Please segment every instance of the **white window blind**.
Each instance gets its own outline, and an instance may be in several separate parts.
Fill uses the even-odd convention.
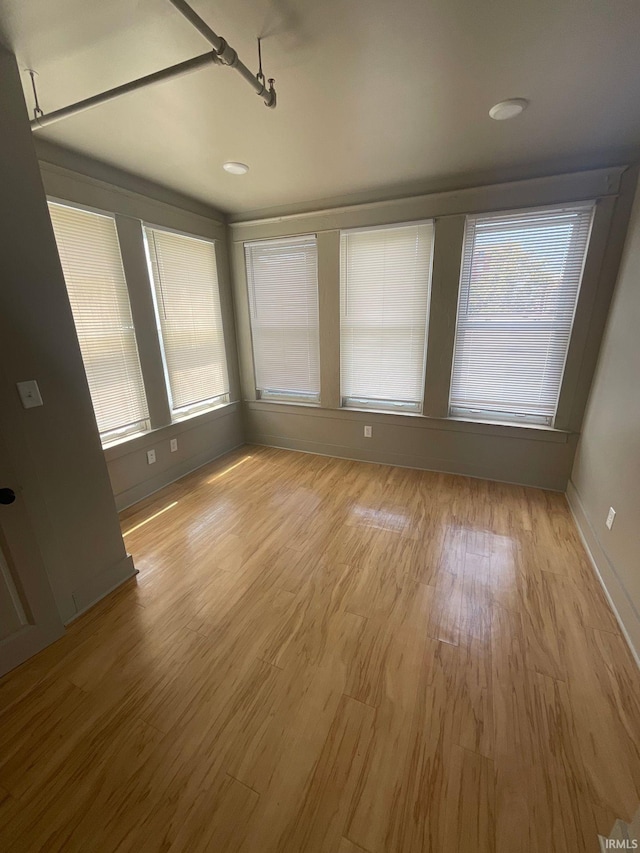
[[[341,375],[343,406],[387,408],[394,410],[420,411],[424,392],[425,350],[433,245],[433,222],[342,232],[341,237]]]
[[[97,422],[103,443],[148,429],[148,410],[127,289],[114,218],[54,203],[49,203],[49,209],[76,328]]]
[[[145,226],[146,239],[154,290],[156,308],[162,343],[172,412],[175,419],[210,407],[229,400],[229,387],[221,308],[218,284],[215,245],[211,242]]]
[[[511,419],[553,425],[593,217],[594,202],[567,207],[531,210],[468,217],[465,236],[451,390],[451,414],[464,417],[504,420]]]
[[[278,239],[244,244],[257,391],[262,398],[318,401],[320,389],[319,334],[316,237],[312,235],[298,238]]]

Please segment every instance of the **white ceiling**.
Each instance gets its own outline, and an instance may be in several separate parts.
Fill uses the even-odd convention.
[[[38,132],[45,139],[103,161],[240,216],[259,210],[310,208],[322,201],[364,200],[455,186],[481,177],[496,180],[539,173],[550,168],[567,169],[618,162],[640,146],[640,3],[636,0],[296,0],[193,0],[192,5],[218,33],[227,39],[250,68],[257,67],[255,37],[262,34],[265,71],[277,79],[278,109],[268,110],[240,76],[228,68],[214,67],[122,98]],[[40,99],[45,112],[206,51],[209,45],[166,0],[0,0],[0,30],[22,65],[37,69]],[[519,118],[509,122],[492,122],[487,113],[492,103],[508,97],[528,97],[531,107]],[[227,176],[220,166],[229,159],[247,162],[252,170],[244,177]],[[29,82],[25,74],[26,101],[32,106]]]

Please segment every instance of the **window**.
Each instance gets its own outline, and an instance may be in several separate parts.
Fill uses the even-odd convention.
[[[342,232],[341,237],[341,374],[343,405],[417,412],[421,411],[424,387],[426,335],[433,246],[433,222]]]
[[[593,216],[594,203],[568,207],[532,210],[468,217],[465,235],[451,391],[451,415],[463,417],[521,421],[553,425]]]
[[[147,404],[128,295],[114,218],[54,203],[49,203],[49,209],[81,350],[98,427],[103,444],[149,429]]]
[[[318,295],[317,276],[317,252],[315,235],[296,238],[271,240],[244,244],[257,391],[262,399],[288,400],[318,402],[320,389]]]
[[[170,404],[174,420],[211,408],[229,400],[228,376],[216,263],[215,245],[211,242],[145,226],[145,232],[157,314],[169,391]]]

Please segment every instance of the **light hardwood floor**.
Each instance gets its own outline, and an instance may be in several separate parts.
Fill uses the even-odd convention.
[[[608,835],[617,817],[629,822],[640,804],[640,677],[583,550],[563,495],[461,477],[247,447],[175,483],[122,515],[125,540],[141,573],[73,624],[64,638],[0,682],[0,851],[190,851],[256,853],[575,853],[598,850],[597,833]]]

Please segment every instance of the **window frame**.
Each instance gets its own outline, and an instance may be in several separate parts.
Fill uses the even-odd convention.
[[[50,216],[49,206],[54,205],[91,214],[109,219],[113,221],[116,239],[129,306],[132,317],[132,325],[142,381],[147,417],[141,420],[105,431],[98,430],[102,448],[105,449],[145,435],[153,431],[149,409],[147,383],[141,357],[137,331],[132,308],[128,274],[121,247],[117,223],[119,213],[50,194],[46,195],[47,208]],[[73,318],[75,331],[79,342],[79,337],[75,319]],[[92,407],[95,417],[95,408],[91,397]],[[85,374],[84,358],[81,352]],[[56,248],[59,253],[56,238]],[[68,292],[65,279],[65,288]]]
[[[251,363],[253,374],[253,382],[256,399],[265,402],[316,407],[321,407],[322,374],[321,353],[321,320],[319,266],[319,249],[318,234],[314,232],[305,232],[297,234],[243,241],[240,244],[242,255],[242,267],[245,278],[245,287],[247,298],[247,316],[251,349]],[[318,304],[318,360],[319,374],[318,391],[310,393],[291,391],[284,389],[263,389],[258,387],[258,372],[254,329],[252,317],[249,268],[247,262],[247,248],[253,245],[280,242],[284,244],[288,241],[302,241],[314,240],[316,253],[316,288]]]
[[[339,337],[339,346],[342,353],[342,280],[343,275],[342,262],[343,253],[342,246],[342,237],[349,234],[382,232],[410,228],[414,226],[429,225],[431,230],[430,248],[428,260],[425,329],[420,385],[421,393],[416,401],[397,399],[385,399],[367,398],[357,395],[343,395],[342,359],[340,362],[340,409],[367,410],[393,414],[423,415],[425,405],[424,392],[427,370],[431,313],[431,303],[437,228],[435,216],[414,220],[395,221],[390,223],[339,229],[339,274],[340,278]]]
[[[212,411],[231,402],[231,379],[229,370],[223,301],[220,285],[220,273],[218,249],[219,240],[198,235],[162,225],[158,225],[143,219],[140,222],[141,237],[146,261],[148,281],[154,310],[155,331],[161,355],[165,391],[171,420],[166,426],[184,421]],[[177,236],[213,245],[216,270],[216,285],[220,312],[225,366],[226,383],[229,388],[228,392],[180,407],[174,407],[173,397],[170,380],[170,375],[161,323],[149,243],[146,229],[168,233]]]
[[[598,217],[600,198],[587,198],[552,204],[539,204],[523,207],[478,211],[464,215],[464,236],[461,249],[455,321],[455,330],[451,358],[447,415],[448,420],[483,424],[497,424],[547,430],[556,430],[558,417],[563,397],[567,364],[572,354],[576,321],[583,299],[584,282],[592,255],[592,243]],[[459,406],[453,404],[452,400],[456,345],[458,340],[460,308],[463,298],[463,279],[465,275],[465,259],[467,251],[467,224],[470,217],[481,218],[516,216],[520,214],[550,213],[555,210],[561,211],[591,206],[590,217],[579,279],[563,361],[553,415],[546,416],[523,412],[511,412]],[[474,256],[471,250],[470,259]]]

